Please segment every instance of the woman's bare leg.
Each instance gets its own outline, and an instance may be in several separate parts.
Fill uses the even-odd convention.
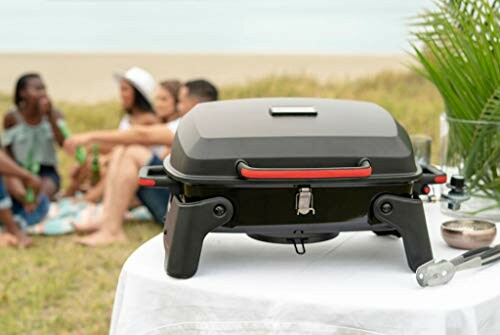
[[[95,203],[99,203],[103,196],[105,188],[105,183],[106,177],[107,176],[103,175],[97,184],[88,190],[83,199],[85,201]]]
[[[140,168],[146,164],[151,158],[151,154],[150,150],[142,146],[134,145],[127,147],[116,167],[116,172],[109,171],[104,198],[103,209],[103,214],[99,220],[100,228],[94,233],[86,237],[75,239],[79,243],[91,246],[104,245],[125,240],[126,238],[123,228],[123,220],[124,214],[132,201],[139,186],[137,181]]]
[[[41,183],[40,194],[45,196],[52,201],[54,197],[58,191],[57,185],[55,183],[51,178],[47,177],[42,177],[41,179]]]
[[[119,173],[122,157],[125,152],[125,146],[118,146],[120,147],[115,147],[111,153],[109,165],[107,172],[107,176],[104,182],[104,187],[103,194],[104,200],[106,197],[106,193],[108,193],[108,190],[113,188],[112,181],[110,181],[114,178],[110,176],[115,176]],[[82,233],[87,233],[95,231],[99,228],[103,220],[102,216],[97,218],[91,219],[76,223],[75,225],[75,231]]]
[[[9,178],[4,178],[5,184],[9,193],[15,199],[20,202],[23,202],[23,199],[26,193],[25,187],[20,179],[16,177],[7,177]],[[49,199],[52,199],[58,190],[56,185],[52,179],[48,177],[41,177],[41,183],[40,194],[45,196]],[[33,209],[37,206],[34,206],[33,208]]]

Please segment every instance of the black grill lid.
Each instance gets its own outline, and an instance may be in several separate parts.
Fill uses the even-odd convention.
[[[342,100],[307,98],[263,98],[220,101],[198,104],[180,123],[172,148],[171,154],[165,161],[166,172],[173,178],[183,182],[195,183],[225,182],[258,179],[262,180],[279,178],[296,179],[324,179],[334,181],[362,179],[366,180],[397,179],[415,179],[421,172],[415,163],[410,140],[404,128],[384,109],[372,103]]]

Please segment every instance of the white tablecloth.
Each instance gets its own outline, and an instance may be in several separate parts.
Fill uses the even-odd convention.
[[[123,267],[118,284],[113,311],[110,334],[117,334],[345,334],[407,334],[500,335],[500,264],[458,273],[448,285],[424,289],[418,286],[414,275],[407,266],[402,241],[393,237],[379,237],[370,232],[342,233],[332,240],[306,246],[307,254],[300,256],[295,253],[293,246],[266,243],[254,240],[243,234],[211,233],[205,239],[198,271],[193,278],[185,280],[169,278],[164,272],[162,235],[156,236],[133,253]],[[437,204],[424,204],[435,257],[441,259],[459,255],[461,251],[447,247],[439,235],[440,223],[449,218],[441,213]]]

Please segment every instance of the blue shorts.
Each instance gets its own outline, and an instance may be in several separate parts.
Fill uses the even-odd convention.
[[[0,210],[11,209],[14,216],[18,218],[23,225],[28,226],[36,224],[42,221],[48,213],[50,204],[49,200],[44,196],[40,196],[40,203],[33,212],[29,213],[26,212],[22,204],[16,200],[12,201],[6,189],[2,179],[0,176]]]
[[[12,206],[12,201],[7,191],[3,182],[3,179],[0,175],[0,210],[10,209]]]
[[[57,190],[59,190],[61,185],[61,179],[59,174],[55,166],[47,165],[40,165],[40,169],[38,175],[42,178],[46,178],[52,180]],[[23,166],[23,164],[18,162],[18,165]]]
[[[165,188],[156,188],[144,187],[140,186],[136,194],[139,199],[144,206],[149,210],[154,219],[158,224],[163,225],[167,209],[170,196],[169,190]],[[154,155],[146,165],[147,166],[161,165],[163,164],[162,160],[155,155]]]

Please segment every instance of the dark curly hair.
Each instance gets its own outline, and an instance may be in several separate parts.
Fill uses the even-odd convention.
[[[21,91],[25,89],[27,85],[29,80],[32,79],[36,78],[41,79],[41,76],[37,73],[26,73],[21,76],[18,79],[15,86],[14,97],[14,104],[19,107],[20,102],[23,100],[21,96]]]

